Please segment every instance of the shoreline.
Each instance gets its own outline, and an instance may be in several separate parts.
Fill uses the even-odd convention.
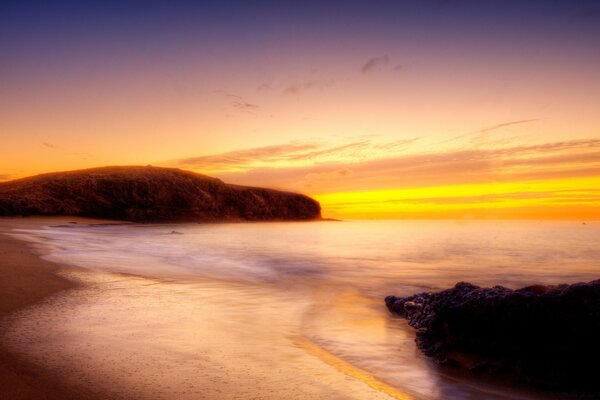
[[[48,291],[24,292],[18,296],[24,304],[16,306],[9,313],[0,315],[0,345],[12,346],[0,348],[0,383],[4,389],[0,392],[0,400],[72,399],[90,400],[110,398],[208,398],[277,398],[281,397],[300,398],[298,393],[305,393],[307,398],[325,397],[330,398],[340,393],[347,394],[347,399],[370,398],[377,399],[392,398],[413,399],[411,395],[383,383],[356,367],[339,368],[342,363],[323,348],[317,354],[311,349],[320,349],[319,345],[300,346],[288,337],[289,321],[279,324],[277,329],[265,324],[256,325],[251,313],[240,311],[237,299],[242,296],[251,311],[257,295],[274,296],[271,290],[249,290],[240,292],[238,287],[211,281],[186,282],[176,290],[136,280],[109,280],[108,292],[117,294],[104,296],[99,306],[112,312],[110,320],[118,325],[127,320],[129,334],[108,342],[114,351],[106,353],[106,335],[97,332],[106,322],[99,323],[96,313],[82,313],[74,326],[94,327],[91,332],[79,331],[83,342],[69,339],[61,344],[68,347],[53,353],[55,362],[42,363],[48,348],[43,345],[48,337],[67,337],[70,331],[62,329],[64,321],[56,318],[75,310],[68,307],[38,323],[35,312],[57,301],[63,306],[94,289],[95,283],[79,285],[62,277],[60,271],[78,271],[78,267],[63,267],[61,262],[55,263],[43,260],[44,248],[41,242],[33,243],[6,235],[16,229],[32,229],[78,221],[81,225],[99,222],[72,218],[38,218],[0,219],[0,272],[4,275],[16,275],[7,255],[26,256],[28,269],[35,270],[35,277],[23,276],[25,284],[55,280],[60,283],[58,287],[47,286]],[[178,374],[146,372],[144,367],[149,362],[157,363],[161,355],[153,345],[154,339],[147,336],[147,324],[164,315],[160,293],[165,291],[188,302],[176,301],[181,307],[172,309],[168,317],[177,320],[194,309],[195,318],[185,318],[189,323],[175,342],[185,345],[184,350],[188,351],[187,333],[196,332],[204,339],[194,342],[192,356],[183,359],[184,365],[197,371],[182,378]],[[23,353],[11,351],[14,342],[12,319],[23,322],[23,315],[29,322],[29,332],[40,331],[40,335],[27,338],[22,342],[29,350]],[[140,372],[141,376],[132,379],[119,368],[114,368],[123,351],[142,342],[141,350],[150,350],[137,359],[128,361],[128,369]],[[272,363],[289,357],[290,352],[302,368],[302,373],[288,366],[278,371],[272,372]],[[144,293],[141,302],[122,303],[119,294]],[[94,368],[80,368],[79,357],[94,357]],[[256,329],[255,336],[260,340],[250,340],[245,330],[231,329],[232,325]],[[274,307],[261,307],[258,315],[271,320]],[[142,315],[141,310],[157,313],[152,317],[144,316],[132,325],[130,315]],[[150,379],[160,382],[149,391],[139,383]],[[46,336],[45,324],[49,321],[59,328]],[[275,342],[281,351],[268,353],[264,346],[270,347]],[[315,373],[330,383],[323,385],[315,381]],[[304,304],[293,304],[293,310],[303,310]],[[240,387],[231,387],[231,381],[241,382]],[[253,356],[243,356],[251,348]],[[109,326],[107,332],[120,332]],[[71,296],[66,291],[73,290],[77,293]],[[85,353],[91,343],[93,351]],[[171,387],[169,381],[178,382]]]
[[[118,222],[68,217],[29,217],[25,218],[0,218],[0,383],[0,400],[144,398],[220,399],[224,395],[300,398],[297,391],[317,396],[346,394],[348,398],[379,398],[393,393],[397,399],[443,398],[457,390],[472,394],[474,398],[509,398],[514,395],[525,398],[571,398],[523,389],[505,391],[502,384],[431,368],[410,350],[415,346],[411,333],[381,309],[379,298],[363,297],[359,289],[342,280],[315,278],[312,274],[284,275],[284,280],[230,280],[197,273],[197,279],[161,279],[149,268],[127,270],[123,265],[145,265],[138,258],[127,255],[112,268],[113,258],[104,259],[93,251],[114,252],[115,259],[124,251],[139,255],[156,241],[180,243],[180,239],[170,236],[171,226],[165,229],[148,226],[148,230],[107,228],[109,233],[97,234],[89,226],[112,224]],[[194,233],[199,235],[205,230],[186,225],[184,240],[218,246],[222,236],[194,241]],[[385,348],[395,352],[398,347],[404,349],[393,359],[387,359]],[[57,234],[37,232],[45,227],[58,228]],[[251,227],[241,236],[248,237],[248,232],[263,232],[262,227]],[[77,237],[67,232],[71,226],[77,226]],[[370,350],[371,358],[364,361],[363,355]],[[130,250],[139,240],[145,245]]]
[[[42,259],[29,242],[8,235],[13,229],[39,227],[54,223],[59,223],[81,219],[61,218],[0,218],[0,295],[0,367],[0,399],[23,400],[43,399],[48,400],[81,399],[92,400],[102,397],[97,394],[93,394],[66,384],[57,374],[32,363],[7,348],[4,343],[4,336],[11,323],[11,318],[22,310],[39,305],[54,295],[78,288],[80,284],[57,274],[67,267]]]

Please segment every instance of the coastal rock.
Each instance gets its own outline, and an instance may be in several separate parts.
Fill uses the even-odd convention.
[[[416,343],[423,353],[442,365],[454,366],[483,373],[502,375],[535,385],[570,390],[599,389],[598,367],[600,360],[600,279],[587,283],[551,286],[536,285],[514,290],[499,286],[484,288],[463,282],[457,283],[454,288],[438,292],[422,293],[407,297],[388,296],[385,300],[388,310],[408,320],[409,325],[416,329]]]
[[[304,195],[276,190],[227,184],[218,179],[178,169],[146,166],[148,167],[108,167],[48,174],[0,183],[0,216],[31,215],[65,215],[145,222],[264,221],[287,220],[311,220],[320,218],[320,206],[318,202]]]

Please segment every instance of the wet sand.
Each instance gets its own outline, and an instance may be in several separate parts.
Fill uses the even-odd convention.
[[[34,400],[38,399],[51,400],[79,399],[88,400],[103,398],[99,393],[93,393],[86,389],[67,384],[62,377],[43,367],[30,362],[6,347],[3,340],[6,331],[16,313],[34,306],[41,304],[59,293],[73,289],[79,284],[57,274],[66,268],[60,265],[44,260],[39,256],[29,243],[6,235],[16,228],[38,228],[45,225],[57,223],[67,223],[76,219],[56,218],[0,218],[0,389],[0,399],[21,400]],[[81,220],[77,221],[91,222],[91,220]]]
[[[65,225],[75,219],[0,219],[0,290],[2,297],[0,328],[0,399],[133,399],[187,398],[192,399],[254,398],[275,399],[281,398],[398,399],[409,400],[413,397],[375,378],[371,374],[332,355],[306,337],[292,335],[290,327],[256,323],[257,319],[274,320],[282,310],[271,307],[264,308],[265,315],[253,314],[272,293],[219,282],[188,284],[125,274],[118,274],[62,266],[42,259],[38,254],[45,255],[44,243],[28,243],[5,234],[15,234],[14,229],[35,229],[49,225]],[[172,370],[169,358],[182,351],[190,352],[191,358]],[[169,329],[170,339],[158,341],[153,332],[160,335],[161,325],[184,326],[188,329]],[[306,305],[280,300],[290,314],[303,314],[298,311]],[[189,294],[195,295],[190,309]],[[221,313],[221,307],[229,310],[227,314]],[[179,290],[184,296],[176,298]],[[170,303],[166,309],[165,298]]]
[[[74,283],[56,275],[59,266],[43,260],[33,253],[28,244],[3,234],[16,226],[23,226],[24,222],[11,220],[1,219],[0,224],[0,268],[0,319],[4,321],[17,310],[33,305],[56,293],[73,287]],[[3,346],[0,341],[0,386],[2,390],[0,397],[8,399],[58,399],[67,398],[75,393],[52,377],[49,373],[19,358]],[[4,335],[5,325],[3,322],[0,326],[0,335]]]

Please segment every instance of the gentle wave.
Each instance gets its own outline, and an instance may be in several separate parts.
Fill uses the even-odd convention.
[[[597,279],[600,274],[600,226],[570,222],[526,222],[381,221],[366,222],[146,225],[60,225],[38,230],[18,230],[15,234],[36,237],[49,259],[95,270],[95,274],[78,277],[91,282],[84,295],[67,297],[30,312],[39,313],[15,325],[14,336],[26,352],[45,357],[42,361],[94,382],[93,370],[102,367],[104,380],[114,379],[114,360],[101,352],[117,347],[149,391],[170,396],[174,385],[196,386],[199,370],[225,368],[224,374],[260,376],[264,387],[258,392],[266,398],[293,397],[281,383],[287,380],[298,389],[313,385],[311,397],[342,393],[344,398],[374,398],[378,396],[398,398],[458,399],[468,397],[483,399],[506,399],[513,395],[456,381],[440,375],[415,348],[413,331],[386,311],[382,301],[386,294],[403,294],[446,287],[459,281],[516,287],[537,283],[559,283]],[[186,365],[178,374],[158,379],[154,372],[144,370],[143,365],[153,362],[174,370]],[[71,348],[91,361],[85,365],[65,361]],[[214,398],[219,398],[221,374],[214,374]],[[191,361],[199,354],[216,354],[212,360]],[[143,390],[135,381],[125,380],[122,387]],[[71,341],[55,350],[57,337],[66,337]],[[46,320],[44,329],[39,328],[40,314],[55,316]],[[241,377],[239,390],[250,389]],[[329,387],[318,386],[315,382],[325,379]],[[96,327],[80,335],[81,327]],[[192,390],[181,398],[195,398]],[[152,334],[151,340],[143,336],[148,329]],[[333,369],[315,364],[316,359]]]

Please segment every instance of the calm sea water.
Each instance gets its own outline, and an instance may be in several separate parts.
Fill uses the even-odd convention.
[[[537,283],[567,283],[600,279],[600,224],[576,222],[452,221],[355,221],[346,222],[149,225],[100,225],[69,224],[16,232],[38,241],[49,259],[86,268],[89,272],[67,273],[89,284],[24,313],[14,324],[8,337],[12,347],[88,386],[109,387],[112,396],[144,398],[325,398],[476,399],[543,398],[553,396],[504,388],[443,375],[414,347],[414,333],[404,321],[388,314],[382,301],[387,294],[405,295],[448,287],[461,280],[483,285],[503,285],[514,288]]]

